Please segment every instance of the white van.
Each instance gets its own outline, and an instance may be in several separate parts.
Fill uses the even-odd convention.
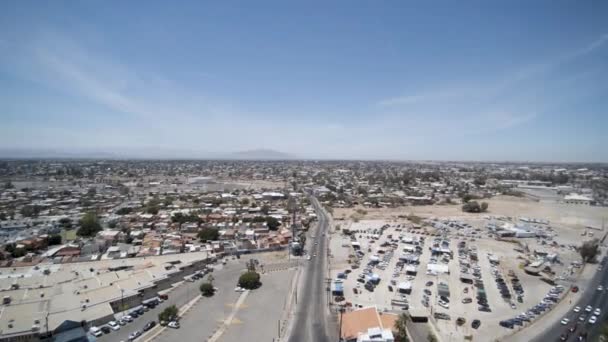
[[[103,334],[100,328],[94,326],[90,328],[89,333],[94,336],[97,337],[99,337],[103,335]]]

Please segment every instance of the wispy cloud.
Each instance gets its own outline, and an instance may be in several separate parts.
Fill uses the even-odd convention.
[[[178,84],[158,73],[138,69],[137,66],[123,64],[112,57],[97,51],[89,51],[64,35],[46,33],[37,39],[23,45],[20,51],[28,68],[20,68],[30,80],[92,102],[123,114],[141,118],[173,120],[179,117],[192,119],[203,115],[209,117],[215,115],[219,108],[202,95]]]
[[[539,88],[551,87],[543,82],[547,77],[566,63],[573,62],[606,46],[608,42],[608,34],[603,34],[598,38],[584,46],[564,53],[549,60],[531,64],[492,81],[482,81],[474,82],[467,80],[451,81],[452,84],[462,84],[462,86],[442,86],[435,89],[425,90],[421,92],[383,99],[375,103],[379,107],[390,111],[392,117],[401,112],[401,116],[414,116],[432,123],[431,117],[442,118],[434,123],[446,129],[460,127],[459,132],[476,133],[484,130],[489,131],[506,129],[525,124],[538,118],[542,113],[542,108],[547,107],[534,98]],[[574,78],[559,74],[559,78]],[[460,120],[451,120],[456,115]]]

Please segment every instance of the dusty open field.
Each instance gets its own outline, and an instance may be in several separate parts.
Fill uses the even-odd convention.
[[[584,228],[588,226],[601,229],[603,219],[608,225],[608,207],[581,206],[553,203],[537,202],[529,199],[507,196],[499,196],[484,201],[489,203],[489,212],[481,214],[462,213],[460,205],[409,206],[398,208],[366,208],[362,207],[348,208],[334,208],[333,218],[337,220],[348,219],[358,208],[366,211],[365,219],[396,219],[400,216],[412,214],[427,218],[432,217],[447,217],[455,219],[469,219],[486,215],[540,218],[549,220],[551,224],[576,228]]]

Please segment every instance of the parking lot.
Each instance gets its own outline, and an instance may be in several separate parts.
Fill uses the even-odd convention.
[[[549,310],[569,287],[560,285],[555,287],[536,276],[525,273],[519,245],[489,238],[484,231],[473,226],[469,226],[455,234],[438,230],[434,233],[424,233],[407,222],[374,220],[354,223],[346,227],[355,232],[350,236],[334,234],[333,245],[332,279],[341,278],[344,295],[343,304],[354,307],[377,306],[380,310],[399,311],[406,309],[425,312],[438,332],[446,339],[462,340],[466,337],[492,336],[496,338],[513,333],[511,329],[526,325]],[[574,272],[570,263],[558,263],[551,268],[557,276],[570,275]],[[567,251],[566,247],[557,246],[551,248]],[[501,327],[499,322],[508,320],[507,324]],[[528,239],[531,245],[537,241]]]

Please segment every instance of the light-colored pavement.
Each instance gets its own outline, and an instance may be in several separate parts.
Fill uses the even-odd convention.
[[[260,341],[269,341],[278,340],[279,330],[282,324],[281,319],[286,303],[290,282],[296,271],[292,270],[280,271],[262,275],[263,286],[261,288],[251,291],[241,306],[236,313],[233,320],[219,340],[225,342]]]
[[[159,313],[168,306],[175,305],[179,308],[181,307],[197,296],[200,296],[199,286],[205,280],[198,280],[193,282],[183,282],[169,293],[169,298],[161,304],[154,308],[125,326],[122,326],[119,331],[113,331],[96,339],[100,342],[106,342],[127,341],[129,334],[137,330],[142,331],[145,324],[152,320],[157,321]],[[226,286],[226,290],[230,293],[236,283],[233,276],[237,277],[244,268],[244,261],[232,261],[224,267],[219,266],[220,269],[212,273],[216,281],[213,283],[220,288]]]

